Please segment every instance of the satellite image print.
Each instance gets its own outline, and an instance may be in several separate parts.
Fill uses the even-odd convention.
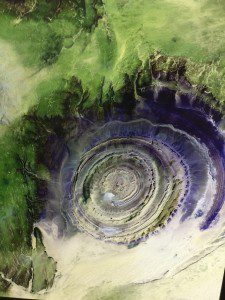
[[[225,289],[221,292],[225,265],[225,0],[0,0],[0,299],[93,300],[225,300]]]

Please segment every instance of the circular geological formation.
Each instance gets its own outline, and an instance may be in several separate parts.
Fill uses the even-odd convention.
[[[187,131],[176,128],[171,124],[154,124],[148,120],[143,118],[127,122],[115,120],[108,122],[104,125],[88,129],[79,139],[79,144],[72,140],[69,145],[70,153],[64,160],[61,171],[60,180],[62,184],[63,196],[62,207],[69,222],[79,229],[91,235],[96,238],[120,244],[129,244],[135,242],[139,242],[164,227],[172,221],[184,222],[191,218],[198,219],[200,229],[208,228],[215,219],[224,200],[224,161],[218,148],[209,138],[205,139],[199,127],[197,132],[199,136],[194,135]],[[210,126],[214,126],[212,122]]]
[[[185,177],[185,166],[177,152],[173,151],[166,145],[150,138],[146,138],[132,137],[128,139],[119,137],[119,139],[114,138],[100,144],[85,153],[78,168],[74,183],[73,214],[77,224],[81,228],[94,236],[117,242],[129,242],[139,239],[163,224],[166,220],[177,204],[183,197],[188,183]]]
[[[193,100],[193,94],[187,95],[164,88],[156,91],[147,90],[145,98],[135,102],[128,115],[126,106],[114,107],[113,110],[105,113],[105,118],[100,122],[86,118],[77,118],[74,128],[70,130],[65,149],[60,162],[60,172],[56,174],[50,189],[53,194],[54,201],[50,199],[46,210],[50,217],[59,220],[59,216],[63,216],[62,229],[66,228],[70,232],[77,229],[99,239],[119,244],[135,245],[149,237],[165,230],[172,232],[178,231],[179,239],[184,233],[180,228],[193,226],[201,231],[211,228],[222,220],[223,207],[225,196],[225,173],[224,132],[220,126],[223,122],[217,112],[202,105],[199,99]]]

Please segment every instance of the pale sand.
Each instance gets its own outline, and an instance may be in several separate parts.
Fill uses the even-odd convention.
[[[47,293],[40,293],[37,297],[50,300],[85,299],[89,300],[106,299],[112,299],[165,300],[190,300],[194,299],[203,300],[218,300],[219,296],[225,264],[225,246],[222,239],[212,246],[212,237],[218,236],[221,230],[217,227],[200,235],[198,230],[191,223],[177,229],[175,221],[158,235],[150,238],[133,249],[128,249],[124,246],[115,245],[97,240],[84,233],[79,233],[68,239],[61,240],[57,238],[57,228],[53,223],[49,228],[49,224],[39,224],[44,236],[44,241],[48,254],[56,259],[58,272],[52,289]],[[10,294],[16,296],[30,297],[30,293],[26,293],[14,284]],[[46,234],[46,228],[51,229],[51,234]]]

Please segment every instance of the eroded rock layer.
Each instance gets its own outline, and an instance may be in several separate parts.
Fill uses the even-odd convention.
[[[102,240],[127,244],[144,240],[151,234],[155,234],[173,219],[183,222],[193,218],[199,225],[200,230],[208,228],[217,219],[224,200],[224,139],[223,134],[219,127],[219,117],[214,115],[214,111],[206,112],[201,105],[194,106],[188,97],[165,88],[153,93],[147,91],[146,95],[140,101],[136,101],[128,115],[126,106],[121,105],[112,111],[107,113],[104,121],[92,123],[87,121],[80,131],[76,127],[76,133],[70,135],[68,143],[68,152],[63,161],[59,178],[59,192],[62,210],[68,222],[80,230]]]

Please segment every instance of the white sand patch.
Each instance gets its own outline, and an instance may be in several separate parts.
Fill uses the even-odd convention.
[[[43,79],[46,74],[46,70],[43,69],[42,71],[35,73],[35,70],[30,68],[26,68],[21,64],[21,59],[11,45],[0,39],[0,134],[4,129],[5,127],[18,117],[27,112],[30,106],[36,103],[36,99],[35,88],[39,82]]]

